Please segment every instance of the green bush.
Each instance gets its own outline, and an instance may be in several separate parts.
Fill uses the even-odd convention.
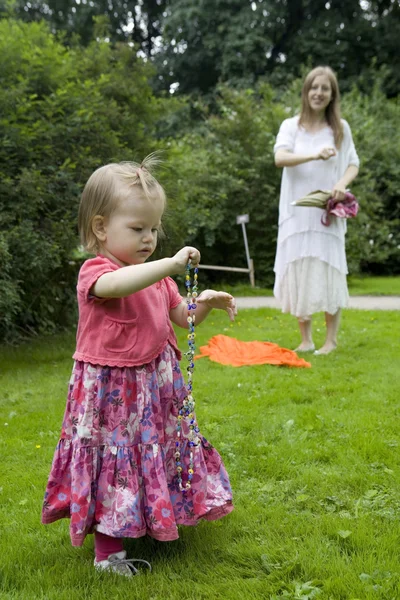
[[[11,257],[5,235],[4,233],[0,233],[0,282],[1,290],[0,299],[0,314],[2,317],[0,321],[0,339],[4,336],[7,331],[13,327],[13,322],[15,317],[18,313],[20,308],[20,299],[18,285],[17,281],[13,278],[11,273],[12,267]]]
[[[1,303],[1,335],[7,339],[19,331],[48,331],[70,323],[76,317],[74,308],[76,274],[79,263],[71,257],[77,245],[76,217],[80,191],[91,172],[105,162],[142,157],[152,149],[153,130],[160,111],[160,102],[153,97],[148,81],[152,72],[126,44],[112,49],[108,43],[94,42],[86,50],[79,47],[66,48],[40,23],[25,24],[14,21],[0,20],[0,102],[2,109],[0,128],[2,143],[0,151],[0,228],[2,232],[0,261],[7,266],[2,269],[3,297]]]
[[[251,222],[246,226],[251,255],[255,260],[259,282],[271,283],[273,279],[273,265],[278,216],[278,203],[280,174],[274,165],[272,153],[276,131],[284,115],[282,107],[272,101],[272,90],[265,85],[258,94],[251,90],[239,92],[226,88],[220,89],[216,115],[208,116],[199,129],[169,142],[168,167],[165,177],[165,184],[169,194],[169,203],[171,218],[167,219],[167,230],[174,244],[178,239],[201,247],[203,263],[241,267],[247,267],[241,226],[236,225],[236,215],[249,213]],[[179,221],[173,218],[174,213],[179,213]],[[208,277],[213,280],[213,275],[208,271]],[[221,278],[221,272],[214,277]]]
[[[399,188],[400,176],[400,140],[398,134],[398,125],[400,121],[400,108],[397,101],[386,99],[380,88],[381,74],[377,73],[376,83],[369,95],[362,94],[356,87],[344,97],[343,106],[344,113],[351,125],[355,142],[361,161],[360,172],[352,187],[360,203],[360,210],[357,218],[349,221],[347,240],[349,267],[352,272],[364,272],[395,274],[400,273],[400,192]]]

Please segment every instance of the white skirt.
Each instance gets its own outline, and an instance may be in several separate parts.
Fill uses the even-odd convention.
[[[312,314],[323,311],[333,315],[340,309],[347,306],[349,298],[347,284],[346,275],[326,262],[314,257],[306,257],[289,263],[283,275],[276,274],[274,294],[281,306],[282,312],[291,314],[302,320],[309,320]]]

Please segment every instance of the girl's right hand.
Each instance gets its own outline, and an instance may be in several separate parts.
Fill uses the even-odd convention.
[[[315,155],[315,159],[318,160],[322,159],[323,161],[328,160],[332,157],[336,155],[336,149],[332,147],[327,147],[322,149]]]
[[[200,252],[196,248],[192,247],[184,247],[176,253],[172,259],[174,262],[175,269],[177,269],[173,271],[178,274],[180,273],[184,273],[189,260],[192,267],[197,267],[200,262]]]

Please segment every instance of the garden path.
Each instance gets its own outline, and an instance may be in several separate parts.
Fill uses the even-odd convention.
[[[351,296],[349,302],[348,308],[352,309],[373,310],[400,310],[400,296]],[[253,308],[271,308],[280,309],[277,301],[274,297],[262,296],[254,296],[252,297],[236,297],[237,305],[238,309]]]

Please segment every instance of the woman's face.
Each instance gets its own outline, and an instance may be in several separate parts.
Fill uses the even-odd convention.
[[[316,76],[312,82],[310,89],[308,93],[308,102],[311,110],[315,113],[324,113],[332,98],[332,88],[329,79],[327,75],[320,75]]]

